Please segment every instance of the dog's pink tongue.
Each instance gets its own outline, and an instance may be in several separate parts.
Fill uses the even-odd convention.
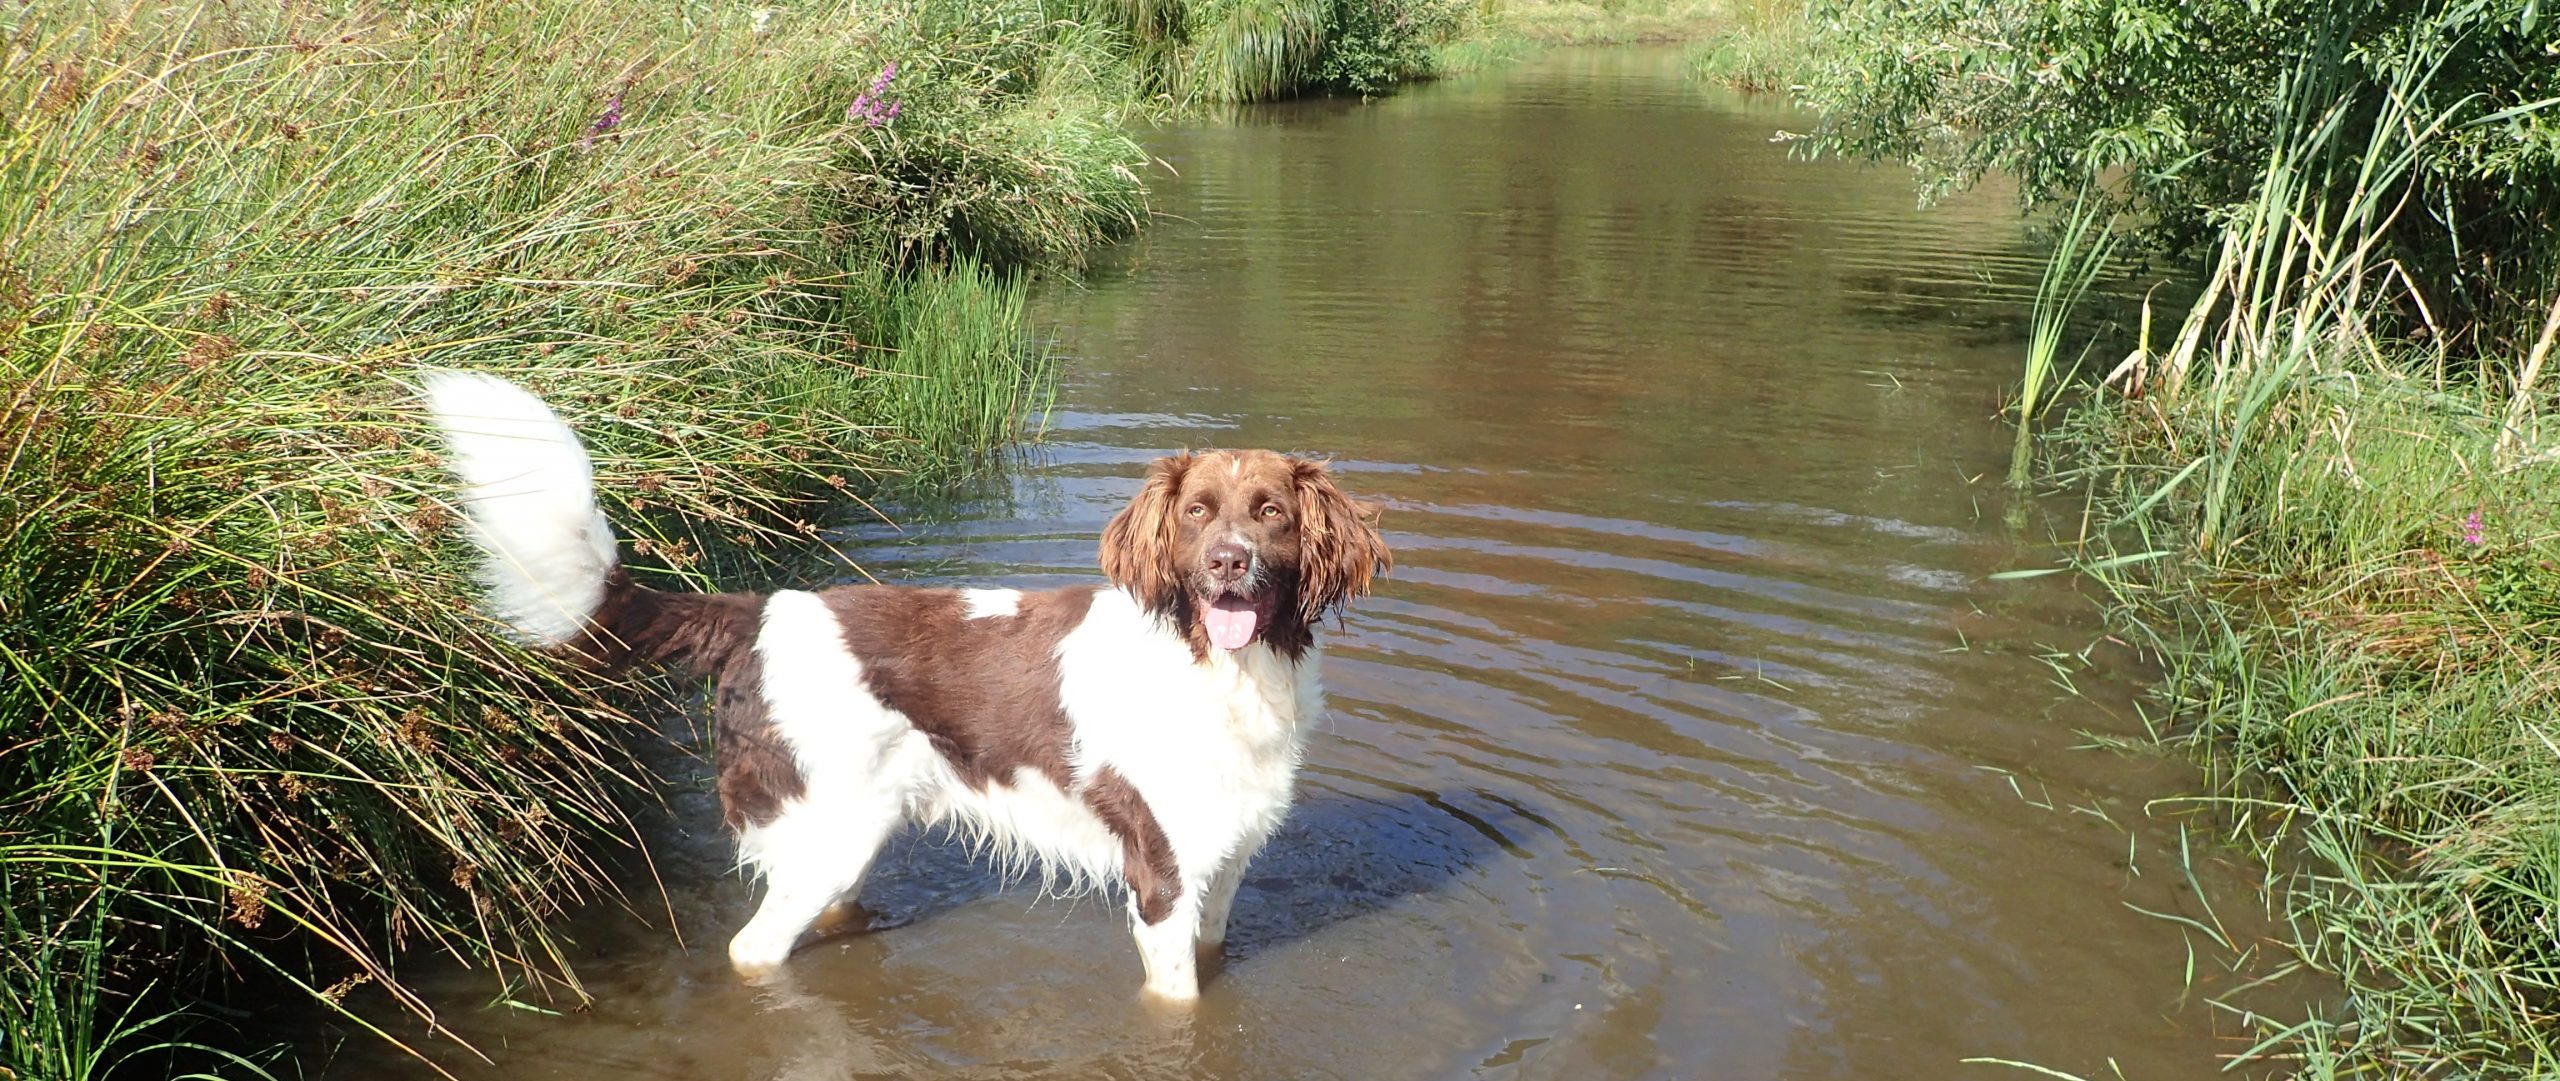
[[[1231,651],[1243,648],[1251,642],[1258,626],[1259,614],[1253,604],[1231,596],[1220,596],[1203,609],[1202,616],[1211,643],[1218,648]]]

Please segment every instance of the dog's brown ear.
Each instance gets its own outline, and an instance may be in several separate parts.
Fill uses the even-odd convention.
[[[1181,604],[1181,582],[1173,551],[1176,504],[1186,472],[1194,462],[1193,454],[1184,453],[1155,460],[1150,466],[1145,485],[1133,501],[1110,521],[1101,538],[1100,565],[1108,581],[1133,593],[1150,611],[1170,611]]]
[[[1373,576],[1391,569],[1393,559],[1376,525],[1380,510],[1376,504],[1353,499],[1338,489],[1324,461],[1292,459],[1301,545],[1299,617],[1311,626],[1348,601],[1368,594]]]

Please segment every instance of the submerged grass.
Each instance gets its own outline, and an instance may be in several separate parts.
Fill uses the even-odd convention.
[[[545,919],[612,891],[596,853],[638,843],[622,807],[652,783],[626,749],[634,713],[681,690],[607,686],[508,644],[476,612],[436,451],[400,381],[422,364],[497,369],[548,396],[588,438],[632,563],[647,574],[697,577],[759,546],[813,535],[822,498],[863,487],[867,470],[933,468],[1009,437],[1036,407],[1046,362],[1025,344],[1021,268],[1130,230],[1143,213],[1142,156],[1116,125],[1129,77],[1094,33],[1025,2],[639,8],[590,0],[278,6],[24,3],[0,8],[0,633],[0,1072],[29,1079],[256,1070],[235,1034],[195,1030],[242,971],[336,1004],[365,983],[432,1021],[396,981],[395,961],[420,949],[458,955],[526,994],[577,995],[570,954]]]

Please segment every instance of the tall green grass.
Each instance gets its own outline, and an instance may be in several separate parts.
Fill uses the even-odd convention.
[[[2346,991],[2341,1001],[2284,1019],[2232,1007],[2262,1036],[2242,1057],[2249,1066],[2308,1076],[2547,1077],[2560,1068],[2560,702],[2560,475],[2539,418],[2549,393],[2531,377],[2548,345],[2517,363],[2450,364],[2443,331],[2413,336],[2403,313],[2439,309],[2409,265],[2385,255],[2402,215],[2427,212],[2421,163],[2483,121],[2448,70],[2472,13],[2456,5],[2422,11],[2406,47],[2378,58],[2357,45],[2346,13],[2307,27],[2298,58],[2277,84],[2266,150],[2250,200],[2218,210],[2219,234],[2201,293],[2163,349],[2139,348],[2067,425],[2065,486],[2091,491],[2096,512],[2079,563],[2110,596],[2118,632],[2166,670],[2155,727],[2196,749],[2233,835],[2264,860],[2286,969],[2319,972]]]
[[[2085,195],[2074,204],[2052,240],[2052,249],[2034,301],[2024,374],[2016,404],[2017,428],[2009,477],[2011,485],[2024,488],[2030,481],[2033,463],[2033,435],[2039,418],[2051,405],[2060,384],[2071,372],[2057,370],[2066,335],[2070,332],[2072,315],[2109,266],[2119,239],[2112,219],[2100,221],[2101,207]]]
[[[1026,347],[1019,341],[1027,300],[1027,285],[1019,275],[1003,274],[966,257],[928,271],[904,287],[884,294],[886,308],[874,318],[898,345],[878,353],[870,362],[882,412],[958,419],[925,430],[924,449],[946,458],[1005,442],[1045,409],[1047,390],[1053,383],[1048,353]]]
[[[684,688],[610,686],[513,647],[478,615],[436,447],[400,381],[423,364],[499,370],[549,397],[588,438],[631,563],[647,574],[696,578],[814,533],[829,502],[879,468],[931,468],[1010,437],[1036,406],[1045,363],[1026,343],[1019,271],[1132,229],[1143,214],[1142,154],[1117,128],[1130,78],[1095,34],[1025,2],[646,7],[595,0],[247,6],[208,1],[0,7],[0,381],[0,954],[0,1073],[29,1079],[154,1074],[191,1059],[239,1070],[237,1035],[188,1038],[189,1004],[246,972],[335,1004],[364,984],[432,1020],[397,984],[397,960],[422,950],[462,956],[525,996],[578,994],[571,954],[545,921],[613,890],[598,853],[639,844],[623,808],[653,786],[628,749],[635,713],[683,701]],[[848,111],[893,62],[894,120]]]
[[[2196,395],[2194,416],[2212,424],[2204,449],[2169,484],[2195,483],[2202,488],[2196,546],[2208,553],[2230,542],[2225,522],[2241,455],[2258,444],[2257,429],[2280,399],[2308,381],[2363,371],[2388,378],[2407,374],[2385,351],[2387,263],[2373,257],[2398,215],[2409,208],[2411,167],[2464,102],[2439,102],[2429,92],[2447,53],[2413,50],[2371,83],[2351,64],[2345,39],[2333,36],[2315,42],[2306,60],[2279,83],[2276,129],[2253,201],[2230,209],[2207,283],[2163,355],[2133,357],[2124,373],[2134,393],[2152,393],[2173,407]]]
[[[1735,89],[1756,92],[1788,92],[1811,79],[1816,50],[1824,45],[1804,0],[1731,0],[1714,11],[1689,52],[1692,68],[1703,79]]]
[[[1287,95],[1309,82],[1326,44],[1327,20],[1332,5],[1325,0],[1211,0],[1192,5],[1189,49],[1183,69],[1183,94],[1194,100],[1240,102],[1271,100]]]

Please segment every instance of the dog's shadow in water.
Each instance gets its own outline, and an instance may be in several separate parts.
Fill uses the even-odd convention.
[[[1513,825],[1540,826],[1541,816],[1510,799],[1479,792],[1457,800],[1419,789],[1396,788],[1355,795],[1328,790],[1306,791],[1250,865],[1231,918],[1226,954],[1230,965],[1265,950],[1314,936],[1333,926],[1441,892],[1504,856],[1530,858]],[[872,915],[871,934],[932,920],[937,915],[1003,892],[1030,894],[1038,889],[1036,876],[1009,878],[975,855],[967,844],[934,831],[909,834],[883,851],[862,892],[862,904]],[[1114,921],[1121,919],[1120,893],[1072,902],[1087,905],[1101,899]]]
[[[1442,892],[1502,859],[1532,860],[1530,845],[1564,830],[1521,794],[1468,788],[1446,791],[1312,766],[1300,774],[1299,795],[1282,824],[1251,862],[1231,917],[1226,956],[1230,965],[1261,950],[1309,938],[1326,928]],[[1032,898],[1040,888],[1036,871],[1007,875],[965,842],[941,830],[909,828],[883,848],[866,878],[859,900],[871,916],[866,933],[875,934],[933,921],[938,915],[996,896]],[[668,871],[676,879],[724,883],[711,893],[691,892],[686,925],[711,929],[714,944],[750,916],[757,891],[733,875],[734,848],[725,833],[695,824],[718,821],[705,759],[664,750],[651,763],[684,783],[664,808],[651,874]],[[1115,891],[1048,903],[1100,908],[1114,923],[1123,919],[1122,895]],[[670,747],[684,744],[685,732],[669,729]]]

